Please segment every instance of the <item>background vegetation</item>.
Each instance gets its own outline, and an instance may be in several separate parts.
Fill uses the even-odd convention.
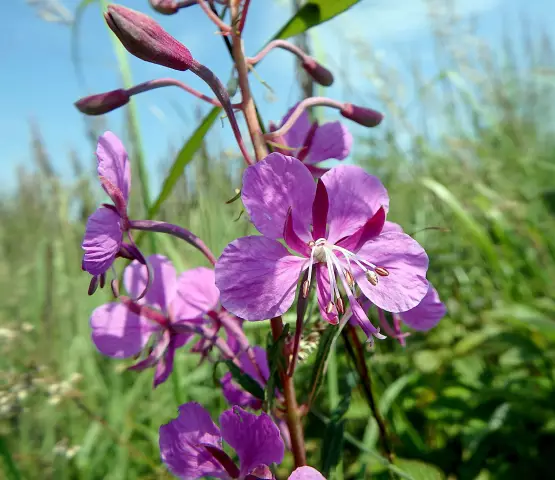
[[[455,30],[434,29],[438,49],[439,76],[432,82],[422,83],[417,61],[408,64],[416,96],[406,112],[395,102],[397,86],[407,80],[361,45],[356,45],[367,64],[369,81],[381,79],[373,85],[387,109],[384,125],[356,143],[365,142],[355,160],[384,181],[392,199],[391,216],[431,252],[430,278],[448,306],[448,316],[431,333],[410,335],[405,349],[391,340],[378,343],[366,356],[372,382],[400,468],[414,479],[552,478],[551,458],[555,452],[555,304],[553,285],[555,274],[555,147],[552,74],[555,60],[548,39],[535,30],[522,37],[504,35],[502,57],[479,42],[461,44]],[[76,181],[62,185],[41,140],[39,126],[32,124],[33,142],[29,147],[29,165],[20,169],[16,189],[2,198],[0,209],[0,451],[3,458],[5,478],[79,479],[168,478],[158,459],[158,427],[174,414],[177,401],[200,400],[216,413],[226,408],[218,388],[213,385],[213,366],[183,351],[177,358],[175,380],[151,391],[152,372],[126,372],[124,363],[100,357],[91,343],[87,318],[94,307],[108,299],[103,293],[87,298],[88,276],[80,271],[80,243],[86,219],[100,200],[90,151],[71,156]],[[186,226],[203,238],[215,252],[251,229],[237,204],[225,205],[239,181],[228,157],[212,157],[201,147],[156,216]],[[381,450],[378,429],[355,379],[341,340],[320,396],[322,410],[308,419],[307,433],[310,456],[319,462],[320,439],[326,436],[324,420],[342,399],[353,393],[345,418],[344,457],[330,478],[388,478],[378,454]],[[158,247],[182,269],[204,262],[189,247],[157,236]],[[253,341],[266,342],[262,324],[248,326]],[[301,366],[298,385],[310,376],[314,353]],[[91,152],[102,125],[90,124]],[[142,209],[140,198],[134,208]]]

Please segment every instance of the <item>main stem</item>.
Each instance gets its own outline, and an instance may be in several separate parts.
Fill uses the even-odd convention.
[[[286,414],[286,421],[289,430],[291,441],[291,447],[294,458],[296,468],[306,465],[306,454],[305,450],[303,426],[299,408],[297,403],[293,379],[287,373],[287,368],[280,371],[280,378],[282,383],[285,400]],[[271,319],[271,328],[274,341],[279,339],[283,331],[283,322],[281,316]]]
[[[239,85],[242,96],[242,105],[246,123],[248,128],[255,152],[256,161],[260,161],[267,156],[268,152],[258,118],[255,105],[250,90],[248,75],[248,68],[242,46],[241,32],[238,27],[243,24],[240,18],[239,6],[240,0],[231,0],[232,36],[232,51],[238,75]],[[287,375],[287,367],[281,370],[280,374],[285,400],[286,418],[291,440],[291,446],[296,468],[306,465],[306,456],[302,420],[297,402],[293,378]],[[271,320],[272,335],[275,341],[279,339],[283,331],[283,322],[281,317],[276,317]]]

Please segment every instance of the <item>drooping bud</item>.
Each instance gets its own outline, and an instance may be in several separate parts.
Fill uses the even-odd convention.
[[[383,267],[376,267],[375,270],[376,273],[381,276],[386,277],[384,276],[389,276],[389,271]]]
[[[378,284],[379,278],[377,274],[373,271],[367,271],[366,274],[366,276],[369,282],[374,286],[375,286]]]
[[[159,24],[146,15],[128,8],[118,5],[109,5],[108,10],[104,15],[108,25],[124,46],[130,53],[145,61],[181,71],[185,71],[196,63],[188,49],[165,31]]]
[[[340,112],[342,116],[351,120],[361,125],[368,127],[375,127],[379,125],[383,120],[383,116],[381,113],[374,110],[362,107],[361,107],[348,103],[343,106]]]
[[[74,104],[79,111],[87,115],[101,115],[107,113],[127,104],[129,101],[130,97],[126,90],[122,89],[115,90],[82,98]]]
[[[175,0],[148,0],[152,8],[159,13],[166,15],[172,15],[176,13],[179,9]]]
[[[327,87],[332,85],[334,81],[333,75],[330,71],[320,64],[312,57],[306,57],[302,64],[302,66],[309,76],[317,83],[323,86]]]

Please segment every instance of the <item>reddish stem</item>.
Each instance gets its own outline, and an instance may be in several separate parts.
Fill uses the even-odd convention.
[[[308,61],[311,57],[304,52],[297,46],[287,41],[283,40],[274,40],[269,43],[255,56],[246,58],[247,64],[254,65],[260,62],[269,52],[275,48],[278,48],[286,50],[292,53],[296,56],[302,61]]]
[[[242,34],[245,24],[247,16],[249,5],[250,7],[250,0],[245,0],[245,3],[242,10],[240,23],[237,30],[238,30],[239,34]]]

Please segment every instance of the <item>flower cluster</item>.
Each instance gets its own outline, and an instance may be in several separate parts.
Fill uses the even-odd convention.
[[[317,480],[325,478],[316,470],[307,466],[302,420],[311,407],[313,396],[305,403],[297,402],[293,381],[296,363],[307,354],[300,355],[302,338],[317,340],[320,332],[307,326],[325,322],[338,333],[348,324],[360,327],[369,343],[392,336],[404,345],[403,323],[415,330],[429,330],[447,313],[434,287],[427,281],[428,257],[423,247],[398,225],[387,220],[390,198],[381,181],[358,166],[346,163],[330,168],[321,162],[347,159],[354,139],[346,126],[337,121],[320,124],[310,120],[308,109],[321,104],[339,111],[343,117],[367,127],[376,127],[384,117],[374,110],[322,97],[307,98],[291,108],[278,125],[271,123],[268,133],[262,134],[248,86],[248,70],[276,47],[293,53],[313,80],[327,87],[333,83],[333,74],[289,41],[273,40],[256,57],[244,57],[241,36],[250,2],[150,0],[153,9],[170,16],[185,8],[197,4],[231,41],[242,101],[233,105],[221,81],[186,48],[148,16],[120,6],[109,5],[105,21],[130,53],[145,61],[200,77],[216,96],[211,98],[175,79],[161,79],[80,99],[75,106],[87,115],[102,115],[127,104],[133,95],[172,85],[224,110],[247,166],[242,176],[241,199],[250,220],[260,234],[235,239],[216,257],[199,237],[180,226],[161,221],[130,219],[127,207],[131,192],[131,170],[127,152],[116,135],[108,131],[99,138],[96,154],[100,184],[112,202],[103,204],[88,219],[84,236],[82,269],[91,275],[89,294],[104,286],[111,271],[113,300],[93,310],[90,320],[92,341],[100,353],[117,359],[134,359],[130,370],[154,369],[154,388],[171,376],[176,352],[183,347],[218,366],[222,360],[230,369],[219,380],[223,395],[232,408],[221,414],[218,428],[205,408],[197,403],[181,404],[178,417],[159,428],[160,457],[174,475],[186,479],[209,477],[250,480],[275,478],[272,465],[281,463],[286,449],[292,452],[296,467],[289,480]],[[200,266],[178,273],[168,258],[159,254],[144,256],[133,236],[135,230],[174,235],[203,253],[211,267]],[[243,322],[270,320],[273,341],[270,350],[251,344],[243,329]],[[243,141],[234,110],[242,110],[253,142],[255,160]],[[294,337],[284,330],[281,316],[297,303],[297,322]],[[320,312],[318,322],[304,322],[309,296],[315,296]],[[123,270],[123,288],[121,293],[115,264],[118,257],[130,262]],[[221,19],[229,7],[232,22],[229,26]],[[237,463],[223,446],[224,442],[236,452]],[[373,309],[377,315],[377,323],[370,320]]]

